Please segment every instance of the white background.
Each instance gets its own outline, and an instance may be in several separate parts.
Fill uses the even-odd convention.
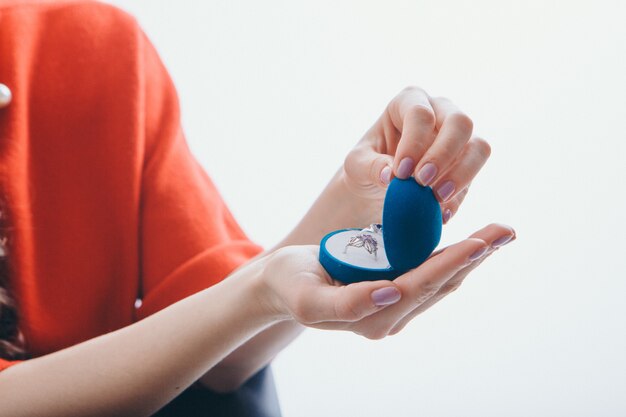
[[[444,243],[455,241],[493,220],[510,224],[519,232],[517,241],[500,251],[466,281],[461,289],[415,320],[399,335],[375,342],[350,334],[309,330],[278,357],[273,366],[285,417],[328,416],[626,416],[626,251],[624,246],[626,202],[626,7],[624,1],[452,1],[210,1],[118,0],[114,2],[137,16],[159,50],[178,87],[188,142],[250,237],[265,246],[274,244],[295,225],[342,161],[346,153],[401,88],[415,83],[432,94],[450,97],[475,120],[476,131],[493,145],[493,156],[476,181],[462,210],[444,230]]]

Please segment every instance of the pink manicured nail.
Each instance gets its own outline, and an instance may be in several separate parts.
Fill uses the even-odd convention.
[[[390,183],[391,179],[391,174],[392,170],[389,166],[385,166],[381,171],[380,175],[380,179],[383,184],[387,185]]]
[[[396,288],[392,287],[388,287],[373,291],[371,295],[372,300],[376,306],[384,306],[388,305],[393,304],[400,300],[401,294]]]
[[[409,157],[404,157],[406,158],[402,159],[398,167],[397,172],[397,177],[403,179],[405,179],[409,177],[413,171],[415,166],[413,159]]]
[[[419,181],[423,186],[428,186],[435,177],[437,173],[437,167],[432,163],[428,162],[418,171],[417,177]]]
[[[468,261],[471,262],[472,262],[480,258],[487,252],[488,248],[489,247],[485,246],[477,250],[469,256]]]
[[[455,186],[453,182],[451,181],[447,181],[441,185],[437,188],[437,193],[441,200],[444,202],[448,200],[451,197],[455,190]]]
[[[448,222],[452,216],[452,213],[450,209],[445,209],[443,213],[443,222],[444,224]]]
[[[506,235],[499,238],[492,242],[491,246],[495,248],[503,246],[510,242],[513,239],[513,235]]]

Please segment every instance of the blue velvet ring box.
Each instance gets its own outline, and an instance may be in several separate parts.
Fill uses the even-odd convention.
[[[411,269],[415,268],[425,261],[437,246],[441,238],[442,222],[441,208],[430,187],[422,187],[412,177],[405,180],[394,178],[388,187],[384,202],[382,217],[382,240],[379,234],[371,234],[378,240],[378,249],[376,257],[364,248],[346,247],[347,242],[362,229],[353,228],[337,230],[326,235],[320,243],[319,260],[331,277],[344,283],[351,283],[369,280],[392,280]]]

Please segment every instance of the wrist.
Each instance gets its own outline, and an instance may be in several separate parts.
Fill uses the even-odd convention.
[[[246,302],[254,306],[255,314],[272,324],[290,319],[292,317],[282,307],[282,303],[276,290],[273,285],[273,278],[277,276],[278,265],[282,250],[278,249],[254,262],[251,266],[254,270],[250,277],[244,285],[247,287],[245,291],[247,295],[245,298]]]
[[[289,322],[299,327],[301,326],[295,318],[298,314],[299,304],[307,294],[301,291],[303,280],[307,280],[314,276],[319,275],[321,266],[318,260],[318,247],[312,245],[300,246],[290,245],[292,246],[281,247],[268,256],[261,279],[262,285],[258,293],[264,306],[264,311],[277,322]]]
[[[266,270],[272,254],[262,257],[248,264],[234,273],[222,282],[233,287],[232,293],[237,293],[237,302],[245,312],[246,319],[263,327],[270,326],[282,320],[282,315],[276,309],[274,305],[272,295],[268,287],[266,280]]]

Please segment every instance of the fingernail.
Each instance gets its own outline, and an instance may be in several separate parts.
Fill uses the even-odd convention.
[[[450,209],[445,209],[443,215],[443,222],[444,224],[448,222],[452,216],[452,213]]]
[[[469,256],[468,261],[471,262],[472,262],[480,258],[487,252],[488,248],[489,247],[485,246],[477,250]]]
[[[441,185],[437,188],[437,193],[441,200],[444,202],[448,200],[451,197],[455,190],[455,186],[453,182],[451,181],[447,181]]]
[[[513,235],[506,235],[499,238],[492,242],[491,246],[495,248],[503,246],[510,242],[513,239]]]
[[[381,171],[380,175],[380,179],[383,184],[387,185],[390,183],[391,177],[391,169],[389,166],[385,166]]]
[[[402,159],[398,167],[397,172],[397,177],[403,179],[405,179],[409,177],[414,169],[415,164],[412,158],[408,157],[404,157],[406,158]]]
[[[417,177],[419,181],[423,186],[427,186],[433,180],[437,173],[437,168],[434,164],[429,162],[424,165],[418,172]]]
[[[376,306],[384,306],[388,305],[393,304],[400,300],[401,296],[400,292],[396,288],[392,287],[388,287],[379,289],[372,292],[371,297],[372,300]]]

